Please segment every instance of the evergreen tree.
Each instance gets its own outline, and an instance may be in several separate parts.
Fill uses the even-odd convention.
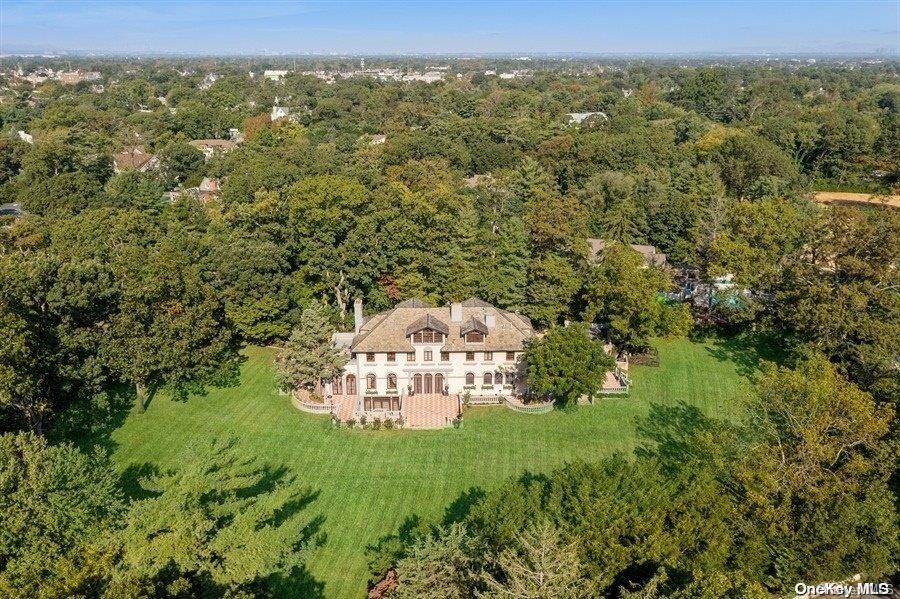
[[[464,527],[459,524],[454,524],[445,530],[440,530],[436,535],[428,534],[418,540],[397,564],[398,584],[391,596],[400,599],[468,599],[474,596],[479,583],[477,567],[481,552]]]
[[[486,256],[481,265],[481,272],[479,294],[489,302],[506,309],[521,309],[524,305],[527,286],[529,255],[528,240],[524,225],[520,218],[514,217],[502,223],[497,234],[489,236],[490,242],[486,252]]]
[[[505,549],[497,558],[497,565],[502,574],[500,579],[489,574],[485,578],[488,591],[483,593],[482,597],[493,599],[574,599],[592,596],[580,576],[580,565],[574,544],[564,544],[558,531],[550,522],[544,520],[521,533],[517,540],[518,548]]]
[[[314,389],[317,394],[321,395],[322,381],[330,379],[341,374],[348,357],[333,344],[332,336],[335,331],[330,321],[324,304],[314,301],[301,315],[299,327],[295,329],[275,360],[276,376],[281,387],[287,389],[299,388]]]
[[[269,576],[301,565],[303,553],[313,529],[299,508],[311,499],[311,493],[289,480],[279,480],[278,475],[237,449],[234,441],[212,441],[191,449],[192,459],[175,471],[154,474],[141,480],[142,489],[151,496],[133,504],[123,529],[113,540],[122,548],[112,587],[121,596],[130,596],[135,588],[152,588],[160,581],[166,582],[165,588],[182,588],[184,596],[215,597],[229,592],[259,590]]]
[[[513,214],[521,214],[523,206],[534,200],[538,193],[550,193],[556,190],[549,174],[538,162],[529,156],[525,156],[514,173],[509,185],[512,196],[509,212]]]

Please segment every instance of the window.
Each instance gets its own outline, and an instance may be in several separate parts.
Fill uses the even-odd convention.
[[[407,361],[410,362],[414,362],[416,359],[416,354],[413,350],[413,352],[408,352],[407,355]]]
[[[332,390],[333,394],[339,395],[343,395],[343,382],[342,378],[338,377],[332,381]]]
[[[397,391],[397,378],[395,374],[391,373],[387,377],[387,387],[389,391]]]
[[[387,361],[390,362],[395,362],[396,360],[396,353],[394,352],[387,352]]]
[[[515,359],[515,352],[507,351],[506,354],[506,361],[514,361]]]
[[[437,331],[434,331],[430,329],[424,329],[424,330],[417,332],[412,335],[414,343],[439,343],[443,341],[443,334]]]
[[[469,386],[474,386],[475,382],[475,377],[474,373],[466,373],[465,378],[465,384]]]
[[[494,383],[498,385],[502,385],[503,383],[503,373],[501,372],[496,372],[494,375]]]
[[[492,361],[493,359],[493,352],[487,351],[485,352],[484,353],[484,360],[487,361]]]
[[[423,359],[424,361],[429,362],[433,360],[433,354],[431,350],[424,350],[424,354]]]
[[[376,378],[374,374],[368,374],[366,377],[366,381],[367,391],[376,391]]]
[[[366,353],[366,361],[369,362],[374,362],[375,360],[375,353],[371,352],[367,352],[369,353]]]
[[[482,343],[484,340],[484,334],[478,331],[471,331],[465,335],[465,341],[468,343]]]
[[[493,384],[492,375],[490,372],[486,372],[483,376],[483,385],[488,386],[492,385]]]
[[[449,352],[444,351],[440,351],[440,360],[444,362],[446,362],[450,360],[450,356]]]
[[[471,362],[475,360],[475,352],[467,351],[465,355],[465,360],[469,362]]]

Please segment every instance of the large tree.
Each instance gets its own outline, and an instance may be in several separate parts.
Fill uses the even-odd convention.
[[[183,588],[185,596],[220,596],[226,592],[241,592],[250,596],[265,592],[267,581],[273,575],[302,565],[303,551],[316,531],[317,523],[307,519],[301,508],[313,498],[312,493],[292,480],[284,480],[278,474],[238,449],[234,440],[200,442],[190,449],[193,457],[174,471],[151,474],[140,481],[141,487],[148,497],[133,503],[123,528],[113,539],[122,549],[113,578],[113,589],[127,595],[130,589],[153,588],[157,581],[164,580],[168,588]]]
[[[186,391],[191,384],[210,382],[233,372],[238,357],[232,333],[227,325],[224,308],[212,288],[203,282],[185,254],[168,242],[150,248],[126,247],[118,251],[114,259],[114,270],[119,300],[116,313],[110,318],[104,353],[114,373],[134,387],[136,408],[140,413],[145,409],[148,393],[167,384],[179,393]]]
[[[624,348],[639,348],[646,347],[651,337],[658,335],[684,334],[690,326],[690,314],[684,306],[668,305],[661,296],[671,285],[663,271],[655,267],[645,267],[641,254],[619,243],[606,246],[589,273],[584,293],[584,316],[586,321],[599,323],[606,327],[611,340]]]
[[[322,382],[339,375],[348,359],[345,353],[334,345],[332,338],[335,329],[331,322],[326,308],[322,303],[314,302],[303,311],[298,328],[294,330],[275,360],[276,376],[281,387],[287,389],[303,388],[314,391],[321,396]]]
[[[604,351],[602,344],[590,338],[587,327],[582,324],[574,324],[569,326],[552,328],[544,337],[531,341],[525,352],[526,375],[529,389],[542,396],[548,396],[563,404],[575,403],[581,396],[587,396],[590,400],[599,391],[607,371],[612,370],[614,363],[613,358]]]
[[[114,528],[124,512],[125,503],[118,485],[118,477],[102,453],[84,454],[69,443],[50,445],[46,439],[28,433],[0,435],[0,594],[10,597],[56,596],[43,592],[65,582],[67,561],[85,546],[96,542]]]

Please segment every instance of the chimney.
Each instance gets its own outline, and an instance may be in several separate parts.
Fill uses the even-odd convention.
[[[450,304],[450,318],[451,322],[462,322],[462,304],[459,302],[455,302]]]
[[[354,300],[354,326],[355,334],[359,333],[364,323],[363,308],[363,302],[362,298],[358,297]]]
[[[486,308],[483,313],[483,321],[489,329],[494,327],[495,323],[495,316],[493,312],[489,312]]]

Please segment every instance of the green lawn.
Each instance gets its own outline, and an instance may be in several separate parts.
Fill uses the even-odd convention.
[[[311,553],[308,566],[328,597],[361,597],[367,576],[364,548],[384,535],[395,532],[407,517],[436,518],[467,489],[489,489],[525,471],[544,472],[576,458],[590,459],[616,452],[630,452],[635,448],[634,418],[647,412],[649,403],[673,404],[683,400],[711,414],[730,418],[738,413],[759,356],[752,345],[731,341],[668,341],[658,344],[661,367],[633,367],[631,397],[603,400],[597,405],[539,415],[518,414],[501,407],[473,408],[466,412],[462,429],[433,431],[355,431],[331,428],[327,417],[298,412],[286,398],[273,393],[270,350],[249,347],[239,387],[216,389],[182,403],[158,395],[143,415],[131,415],[111,434],[114,460],[119,469],[133,471],[149,466],[177,467],[192,440],[237,435],[241,446],[274,466],[283,466],[319,494],[307,508],[310,517],[323,516],[324,544]]]

